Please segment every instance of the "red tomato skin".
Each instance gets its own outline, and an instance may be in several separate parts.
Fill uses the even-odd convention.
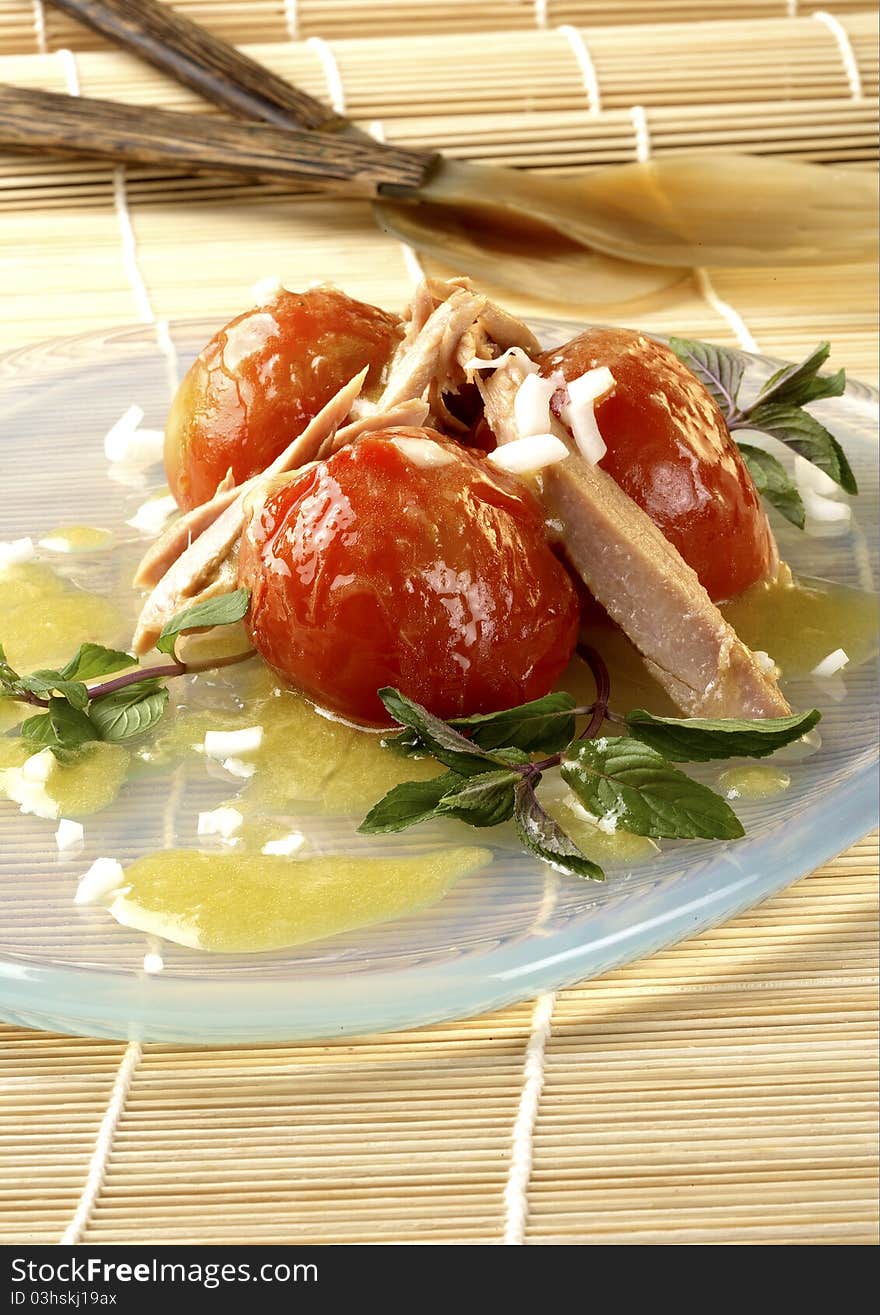
[[[569,574],[547,544],[539,505],[523,483],[429,429],[392,429],[362,439],[271,492],[243,534],[238,578],[253,590],[247,624],[255,647],[276,671],[320,706],[361,724],[388,725],[388,717],[375,691],[393,685],[443,718],[504,709],[549,692],[569,660],[577,638],[579,607]],[[432,438],[455,456],[453,463],[428,469],[415,465],[389,441],[394,436]]]
[[[208,500],[231,467],[236,484],[263,470],[347,381],[368,365],[367,395],[378,387],[383,371],[403,332],[398,319],[382,310],[353,299],[331,287],[317,287],[302,293],[282,291],[263,306],[251,308],[228,323],[206,346],[184,378],[172,404],[165,436],[165,463],[169,485],[180,507],[187,510]]]
[[[715,602],[732,598],[768,574],[777,561],[775,542],[758,494],[715,400],[668,347],[630,329],[594,328],[538,358],[545,376],[559,369],[568,381],[599,365],[609,366],[617,387],[595,406],[596,420],[608,450],[600,465],[646,512],[695,571]]]

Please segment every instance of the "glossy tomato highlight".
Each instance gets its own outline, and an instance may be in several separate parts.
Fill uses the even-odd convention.
[[[375,691],[393,685],[443,718],[502,709],[548,693],[569,660],[576,640],[579,610],[573,583],[546,541],[540,507],[524,483],[431,430],[400,428],[366,436],[317,465],[276,483],[253,513],[242,538],[239,577],[253,591],[247,622],[255,647],[279,674],[320,705],[357,722],[388,725],[388,718]]]
[[[598,425],[608,450],[600,465],[642,507],[698,575],[711,597],[718,602],[735,596],[768,574],[777,561],[775,542],[757,492],[715,400],[667,346],[628,329],[594,328],[581,334],[561,348],[544,353],[539,359],[544,375],[560,370],[568,381],[599,365],[610,368],[617,387],[594,407]]]
[[[330,287],[317,287],[300,294],[282,290],[265,304],[252,308],[228,323],[205,347],[180,385],[169,414],[165,438],[165,463],[169,485],[179,505],[186,510],[209,499],[230,468],[236,484],[263,470],[350,378],[368,366],[366,395],[377,390],[384,370],[403,333],[398,318]]]

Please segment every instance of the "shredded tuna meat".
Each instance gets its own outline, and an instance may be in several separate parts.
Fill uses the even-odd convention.
[[[561,540],[569,559],[595,597],[640,651],[650,671],[683,711],[692,716],[758,717],[785,716],[790,710],[773,677],[741,641],[713,603],[693,571],[645,513],[600,466],[589,464],[578,452],[567,432],[554,420],[553,431],[569,446],[571,457],[543,471],[541,494],[550,516],[561,524]],[[489,377],[479,381],[488,421],[500,445],[518,437],[514,416],[514,397],[526,374],[520,363],[510,357]]]

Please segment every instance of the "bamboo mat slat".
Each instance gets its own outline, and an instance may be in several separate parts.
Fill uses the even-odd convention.
[[[541,30],[566,24],[590,26],[643,24],[651,22],[689,23],[729,17],[731,6],[726,0],[615,0],[611,4],[601,0],[447,0],[440,6],[433,0],[286,0],[175,0],[174,8],[231,42],[277,41],[318,36],[328,39],[446,33],[475,34],[505,30]],[[31,53],[62,48],[85,50],[106,46],[100,37],[40,0],[0,0],[0,54]],[[809,14],[816,6],[789,0],[740,0],[736,7],[737,17],[749,21],[790,16],[799,12]],[[867,9],[866,0],[828,0],[821,8],[838,16]]]
[[[876,999],[875,840],[869,839],[836,862],[734,922],[642,962],[558,995],[534,1146],[528,1242],[562,1242],[876,1242]],[[498,1242],[503,1226],[503,1195],[530,1020],[528,1005],[476,1020],[339,1044],[203,1051],[148,1045],[136,1072],[87,1242],[297,1242]],[[122,1048],[111,1043],[53,1037],[0,1027],[0,1237],[5,1243],[56,1240],[72,1212]]]
[[[553,1007],[528,1187],[527,1243],[877,1243],[877,847],[872,837],[789,890],[731,923],[628,968],[559,993]],[[735,149],[870,169],[876,163],[877,14],[864,4],[826,3],[850,41],[863,95],[855,97],[834,32],[789,0],[747,0],[734,11],[717,0],[623,0],[609,7],[594,0],[489,0],[485,5],[369,0],[190,0],[177,6],[326,100],[325,70],[309,36],[330,40],[352,114],[365,124],[381,118],[390,139],[467,158],[562,172],[635,158],[634,104],[644,106],[652,151]],[[94,1242],[499,1242],[504,1236],[512,1138],[523,1099],[523,1064],[537,1018],[530,1002],[484,1018],[343,1044],[203,1050],[147,1045],[134,1070],[101,1191],[83,1240]],[[47,337],[152,317],[211,316],[221,322],[246,304],[251,283],[271,273],[297,287],[325,274],[355,295],[394,306],[407,300],[413,275],[399,245],[374,227],[368,206],[278,187],[0,155],[0,351]],[[0,1026],[0,1243],[58,1240],[73,1217],[124,1051],[117,1043],[48,1036]],[[819,267],[807,270],[710,270],[632,309],[604,309],[600,318],[734,344],[752,340],[766,353],[793,358],[828,336],[836,362],[862,378],[877,378],[876,277],[872,269]],[[65,91],[72,49],[83,93],[211,113],[198,99],[33,0],[0,0],[0,81]],[[596,66],[602,107],[591,106],[564,24],[576,25]],[[496,291],[515,310],[572,317],[573,309]],[[121,237],[132,224],[136,263],[124,260]]]

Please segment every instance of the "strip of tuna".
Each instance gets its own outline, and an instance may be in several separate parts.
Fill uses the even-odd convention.
[[[146,600],[138,621],[133,640],[133,651],[141,655],[151,648],[165,623],[204,589],[235,543],[241,530],[244,499],[254,481],[249,481],[236,489],[234,498],[188,547],[175,559]],[[334,397],[310,422],[298,437],[273,461],[260,478],[269,477],[300,466],[313,459],[323,443],[339,429],[361,391],[367,374],[365,368],[337,393]],[[220,494],[220,500],[226,499],[233,490]]]
[[[455,352],[463,334],[467,332],[479,317],[488,302],[484,296],[459,288],[433,311],[415,339],[395,362],[386,386],[375,410],[384,411],[406,399],[422,396],[435,378],[445,382],[449,374]]]
[[[593,594],[641,652],[651,672],[683,711],[692,716],[761,718],[786,715],[790,710],[772,675],[763,670],[752,652],[743,644],[706,593],[696,575],[641,508],[598,465],[590,465],[576,451],[568,433],[554,422],[553,431],[569,445],[571,456],[542,471],[542,497],[549,514],[563,524],[562,538],[568,557]],[[491,378],[480,381],[488,420],[500,444],[517,438],[512,401],[526,373],[516,361],[508,360]]]

